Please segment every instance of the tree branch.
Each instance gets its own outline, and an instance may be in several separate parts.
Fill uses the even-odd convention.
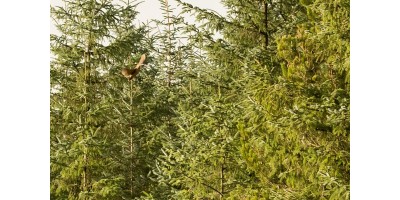
[[[223,194],[219,191],[213,187],[201,182],[199,183],[211,189],[216,192],[222,196]],[[184,176],[194,181],[198,181],[197,180],[188,176],[184,174]]]
[[[268,32],[268,5],[267,0],[266,0],[264,4],[264,8],[265,24],[266,31],[265,38],[266,42],[265,43],[266,47],[267,47],[269,43]]]

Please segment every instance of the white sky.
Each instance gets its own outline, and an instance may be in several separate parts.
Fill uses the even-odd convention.
[[[142,22],[146,22],[147,20],[154,19],[162,19],[162,13],[161,6],[159,0],[143,0],[142,3],[137,6],[137,11],[139,11],[139,15],[138,16],[135,20],[141,21]],[[205,8],[213,10],[217,12],[222,15],[226,15],[226,10],[220,2],[221,1],[215,0],[182,0],[185,2],[201,8]],[[53,6],[62,6],[63,2],[60,0],[50,0],[50,4]],[[52,25],[52,21],[50,18],[50,33],[55,33],[57,32],[53,24]],[[172,9],[176,7],[176,2],[172,0],[169,0],[169,3]],[[194,22],[194,17],[190,17],[186,20],[189,20],[189,22]],[[139,2],[141,1],[136,1]]]

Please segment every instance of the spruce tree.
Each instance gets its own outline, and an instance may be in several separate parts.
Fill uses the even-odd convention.
[[[150,181],[139,179],[148,173],[146,162],[147,156],[146,141],[138,140],[146,131],[146,126],[148,118],[142,117],[148,114],[143,100],[151,95],[151,76],[155,73],[149,68],[145,69],[135,82],[130,83],[120,75],[120,71],[124,66],[131,67],[142,53],[146,53],[150,42],[145,40],[146,28],[134,25],[133,20],[137,14],[135,7],[131,2],[120,2],[116,5],[110,1],[80,0],[78,1],[65,1],[65,7],[51,7],[51,13],[59,31],[60,35],[51,35],[51,50],[54,57],[51,64],[51,197],[59,199],[113,199],[132,198],[139,195],[143,188],[147,187]]]
[[[194,34],[191,38],[192,45],[199,49],[207,59],[198,56],[193,58],[192,63],[204,63],[191,70],[197,72],[198,79],[191,79],[192,86],[183,91],[191,91],[188,100],[180,104],[178,113],[180,120],[176,123],[180,127],[176,140],[164,154],[164,176],[169,178],[176,198],[264,198],[289,199],[318,198],[345,199],[349,198],[349,50],[349,1],[327,2],[266,1],[223,1],[229,10],[227,17],[221,17],[216,13],[179,1],[183,8],[183,12],[194,12],[197,19],[206,21],[200,26],[187,25]],[[223,37],[215,40],[215,32],[221,33]],[[231,138],[234,142],[227,142],[221,138]],[[222,159],[227,157],[231,158],[233,162]],[[216,177],[225,170],[224,176]],[[226,182],[218,185],[217,180]]]
[[[350,131],[349,114],[349,1],[315,1],[225,0],[221,2],[228,8],[227,16],[177,0],[181,12],[177,15],[169,0],[160,0],[164,17],[163,21],[157,21],[153,36],[144,37],[148,26],[136,27],[131,23],[136,14],[134,5],[116,6],[108,1],[84,1],[68,2],[66,8],[52,8],[53,15],[60,23],[61,36],[51,36],[54,58],[51,65],[51,198],[139,199],[349,199],[349,137]],[[130,83],[119,74],[122,67],[134,65],[142,53],[148,55],[145,67]],[[190,24],[184,19],[184,14],[194,14],[198,24]]]

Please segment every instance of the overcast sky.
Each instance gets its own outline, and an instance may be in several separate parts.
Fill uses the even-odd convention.
[[[162,13],[161,6],[159,2],[159,0],[143,0],[141,4],[137,6],[137,11],[139,11],[139,14],[136,20],[138,20],[142,22],[144,22],[151,19],[162,19]],[[183,0],[183,1],[199,7],[201,8],[205,8],[213,10],[221,14],[221,15],[225,15],[226,11],[226,10],[220,2],[221,1],[215,0]],[[51,0],[50,2],[52,6],[62,6],[63,4],[61,0]],[[51,18],[50,20],[50,32],[55,34],[56,30],[55,28],[52,24]],[[168,0],[172,8],[176,7],[176,2],[172,0]],[[193,21],[193,17],[192,19],[187,19],[190,23],[191,22]],[[141,1],[136,1],[139,2]]]

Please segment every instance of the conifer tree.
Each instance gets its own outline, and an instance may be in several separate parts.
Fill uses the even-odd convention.
[[[137,27],[132,24],[136,7],[128,2],[123,6],[115,5],[108,1],[81,0],[67,3],[65,8],[52,8],[52,14],[60,23],[61,36],[51,35],[53,58],[51,68],[51,198],[110,199],[349,199],[349,136],[350,132],[349,115],[349,0],[312,1],[228,0],[221,1],[228,8],[227,16],[177,0],[181,13],[177,14],[169,1],[160,0],[164,17],[162,21],[156,21],[158,31],[152,37],[143,37],[148,33],[146,27]],[[143,52],[148,58],[142,71],[130,83],[119,74],[122,67],[134,65]],[[193,14],[198,21],[193,25],[184,20],[183,14]]]
[[[147,29],[143,27],[137,27],[132,23],[136,15],[135,6],[130,2],[120,2],[116,4],[106,0],[99,1],[93,0],[81,0],[77,1],[65,1],[65,7],[51,7],[51,13],[61,35],[51,35],[51,50],[54,56],[51,66],[51,197],[61,199],[119,199],[140,196],[140,192],[151,182],[139,178],[148,173],[146,162],[148,149],[144,147],[146,142],[142,140],[136,140],[144,133],[148,118],[138,116],[148,115],[143,99],[151,95],[151,78],[145,78],[154,74],[151,69],[143,70],[142,74],[135,83],[140,86],[136,87],[121,76],[120,71],[124,66],[132,66],[137,58],[148,49],[149,44],[144,39]],[[136,105],[143,106],[141,110]]]
[[[186,27],[195,33],[191,41],[208,58],[204,65],[197,65],[196,71],[199,79],[191,81],[199,87],[191,87],[190,91],[194,98],[180,104],[177,139],[164,154],[164,176],[169,178],[176,198],[264,198],[291,199],[316,198],[349,199],[349,68],[348,64],[349,52],[349,6],[348,1],[323,2],[271,1],[232,1],[223,1],[228,9],[228,16],[224,18],[213,12],[179,1],[183,8],[183,12],[194,12],[199,20],[205,20],[202,26],[197,27],[190,25]],[[218,167],[227,161],[212,161],[220,151],[228,152],[229,157],[235,161],[228,164],[232,171],[227,167],[223,177],[216,178]],[[226,137],[234,140],[227,145],[226,141],[217,139],[222,126]],[[216,39],[212,32],[219,32],[224,36],[220,39]],[[196,57],[192,63],[201,62],[204,58]],[[228,183],[218,185],[216,180],[226,180]],[[231,145],[230,151],[225,150]]]
[[[244,176],[245,172],[237,170],[235,143],[235,127],[235,122],[231,119],[238,114],[235,102],[234,87],[229,82],[231,78],[224,72],[226,65],[222,66],[216,62],[210,62],[204,59],[206,51],[202,50],[203,45],[211,45],[207,42],[198,42],[207,39],[213,40],[211,44],[217,45],[206,30],[201,30],[184,22],[188,41],[184,51],[178,52],[186,58],[185,63],[180,63],[183,68],[174,72],[182,74],[176,85],[181,97],[177,99],[179,103],[176,109],[176,115],[173,122],[178,128],[175,133],[171,133],[163,143],[162,154],[159,161],[158,167],[154,172],[158,177],[158,181],[169,188],[170,192],[168,198],[179,199],[202,198],[222,198],[234,187],[235,177]]]

